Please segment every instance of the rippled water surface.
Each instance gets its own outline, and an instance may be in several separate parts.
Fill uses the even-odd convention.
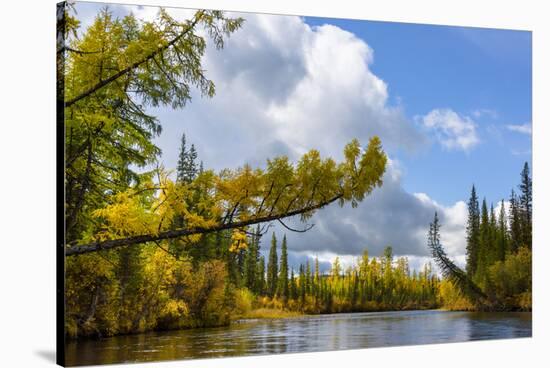
[[[370,313],[336,314],[273,320],[251,320],[235,323],[227,327],[173,331],[114,337],[101,340],[90,340],[68,343],[66,351],[67,365],[85,365],[215,357],[283,353],[308,352],[406,345],[527,337],[531,337],[531,313],[494,313],[427,311],[399,311]]]

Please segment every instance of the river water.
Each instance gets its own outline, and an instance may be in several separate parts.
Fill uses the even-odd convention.
[[[334,350],[471,341],[478,340],[530,337],[532,328],[531,313],[507,313],[454,312],[431,310],[320,315],[274,320],[243,320],[226,327],[145,333],[136,335],[120,336],[98,340],[72,341],[66,345],[66,362],[67,366],[185,359],[215,357],[325,351]]]

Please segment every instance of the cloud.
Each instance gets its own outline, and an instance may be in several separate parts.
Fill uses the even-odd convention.
[[[532,134],[532,124],[530,123],[524,123],[526,124],[516,125],[506,125],[506,128],[511,131],[523,134],[530,135]]]
[[[476,128],[476,124],[469,116],[462,116],[450,109],[435,109],[419,119],[423,125],[428,131],[432,131],[440,144],[445,148],[449,150],[459,150],[468,151],[480,143]]]
[[[194,142],[207,167],[217,169],[240,166],[245,162],[255,165],[263,165],[268,157],[284,153],[294,160],[312,148],[318,149],[323,155],[341,159],[343,146],[355,137],[365,144],[372,135],[379,135],[387,152],[415,152],[424,148],[429,141],[405,115],[399,106],[389,105],[387,84],[369,69],[374,60],[374,52],[368,44],[351,33],[330,25],[311,27],[300,17],[247,14],[243,28],[229,38],[221,52],[209,46],[204,57],[204,67],[207,74],[216,84],[216,95],[211,99],[196,98],[182,111],[151,110],[163,124],[163,135],[156,141],[163,150],[163,160],[168,168],[176,165],[179,136],[185,132],[190,142]]]
[[[485,116],[487,116],[492,119],[496,119],[498,118],[498,114],[496,110],[492,109],[477,109],[473,111],[472,110],[472,115],[476,118],[481,118]]]
[[[511,153],[515,156],[527,156],[532,154],[532,150],[530,149],[522,150],[512,149]]]

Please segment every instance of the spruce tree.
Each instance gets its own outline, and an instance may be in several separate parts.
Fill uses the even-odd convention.
[[[491,235],[490,222],[486,199],[484,197],[482,204],[481,213],[480,232],[478,252],[477,258],[478,258],[477,280],[481,282],[485,279],[487,269],[489,265],[490,257],[490,247]]]
[[[467,274],[471,277],[476,274],[478,265],[479,239],[480,235],[479,233],[480,223],[480,212],[478,198],[476,193],[475,186],[472,186],[471,195],[468,204],[467,236],[466,253],[467,262],[466,267]]]
[[[305,284],[307,294],[311,294],[312,284],[312,276],[311,269],[309,261],[309,259],[307,259],[306,264],[306,286]]]
[[[284,235],[282,240],[281,253],[279,273],[279,278],[278,293],[285,303],[287,302],[289,292],[288,285],[288,263],[287,244],[286,235]]]
[[[186,137],[185,133],[183,133],[181,139],[180,148],[176,170],[177,174],[177,182],[183,182],[185,176],[188,159],[188,154],[186,146]]]
[[[189,183],[195,179],[198,173],[197,160],[198,154],[193,143],[188,151],[187,148],[186,136],[184,132],[181,139],[180,150],[176,169],[177,177],[177,182],[182,183]]]
[[[517,251],[521,245],[523,238],[522,239],[521,219],[520,210],[518,200],[514,190],[512,190],[510,200],[509,226],[509,230],[510,236],[509,235],[510,244],[510,248],[513,254]]]
[[[198,174],[200,174],[204,173],[204,164],[202,160],[201,159],[199,167]]]
[[[293,268],[292,270],[291,268],[291,273],[289,283],[289,296],[292,300],[296,300],[297,298],[297,290],[295,277]]]
[[[266,285],[265,264],[265,260],[264,256],[260,256],[257,266],[257,277],[256,282],[257,280],[256,289],[258,294],[263,295],[264,295],[266,289]]]
[[[498,245],[497,247],[498,239],[498,230],[496,216],[493,204],[492,202],[490,208],[489,233],[488,256],[489,259],[488,264],[491,265],[498,260]]]
[[[497,247],[497,256],[499,261],[504,261],[506,254],[508,250],[508,233],[506,215],[504,203],[504,200],[501,200],[500,211],[498,219],[498,224]]]
[[[524,167],[521,173],[521,182],[519,186],[520,190],[519,205],[521,218],[522,238],[522,245],[524,245],[531,249],[532,243],[532,181],[530,175],[529,165],[525,161]]]
[[[320,274],[319,261],[317,256],[315,259],[315,283],[319,283],[320,278]]]
[[[266,279],[267,287],[267,293],[270,297],[274,296],[277,290],[278,272],[278,265],[277,246],[277,242],[276,237],[274,232],[272,236],[270,251],[268,259],[267,272],[267,281]]]
[[[188,180],[191,181],[195,179],[198,173],[198,168],[197,161],[198,155],[195,147],[192,143],[191,146],[189,153],[188,174]]]
[[[305,304],[306,289],[305,286],[305,273],[303,264],[300,264],[299,271],[299,290],[300,302],[302,306]]]
[[[314,263],[314,267],[313,292],[317,299],[319,297],[320,287],[320,273],[318,257],[316,256]]]
[[[258,292],[256,287],[257,285],[257,268],[259,248],[259,233],[258,228],[255,233],[252,235],[250,243],[246,252],[245,265],[245,284],[248,289],[254,292]]]

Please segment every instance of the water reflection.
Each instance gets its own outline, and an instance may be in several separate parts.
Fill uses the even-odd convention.
[[[310,352],[374,347],[469,341],[476,340],[524,337],[531,337],[531,313],[485,313],[430,311],[408,311],[404,312],[387,312],[325,315],[276,320],[243,321],[228,327],[162,332],[125,336],[120,336],[97,341],[91,340],[67,343],[67,365],[84,365],[213,357],[301,352]]]

